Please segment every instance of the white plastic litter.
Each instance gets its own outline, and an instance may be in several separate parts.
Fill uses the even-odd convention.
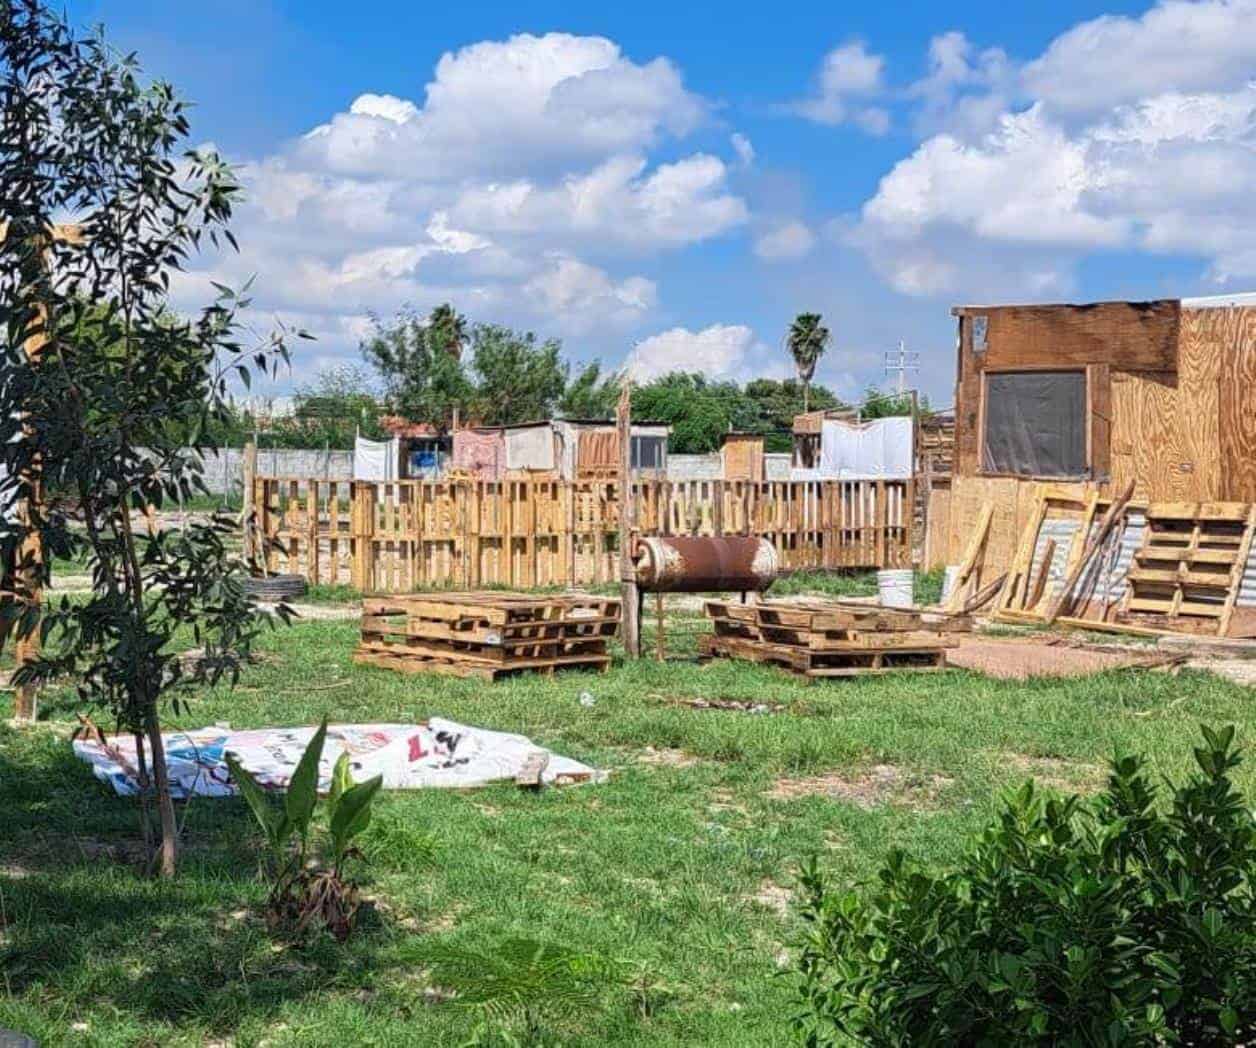
[[[589,691],[582,691],[579,697],[579,702],[582,707],[591,708],[596,705],[596,699]]]
[[[342,752],[349,752],[353,778],[358,781],[380,774],[387,789],[467,788],[515,778],[529,755],[542,748],[523,736],[477,728],[434,717],[420,724],[329,725],[320,768],[320,789],[328,788],[332,767]],[[176,797],[234,795],[224,754],[230,753],[268,789],[284,789],[316,728],[307,727],[236,730],[213,727],[163,735],[172,794]],[[106,736],[106,746],[83,738],[74,742],[74,754],[91,765],[96,778],[111,785],[120,796],[138,793],[135,744],[129,735]],[[552,753],[542,779],[546,783],[602,782],[607,773]]]

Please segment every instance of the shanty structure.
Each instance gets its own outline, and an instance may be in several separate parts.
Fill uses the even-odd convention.
[[[556,419],[524,423],[504,427],[461,430],[454,434],[452,463],[455,469],[466,469],[479,479],[494,480],[506,477],[548,477],[568,481],[614,478],[619,464],[619,438],[613,421],[597,419]],[[640,423],[632,426],[631,451],[633,470],[661,474],[666,470],[669,428],[666,424]]]
[[[722,477],[726,481],[744,481],[761,482],[765,480],[764,439],[762,435],[740,432],[729,432],[722,436],[720,452]]]
[[[467,427],[456,430],[452,435],[452,452],[450,464],[452,470],[476,480],[493,481],[499,480],[505,474],[506,450],[504,431],[501,426],[491,427]]]
[[[1068,604],[1090,621],[1225,633],[1238,611],[1256,603],[1256,293],[1227,296],[1081,305],[966,306],[953,309],[959,325],[953,468],[949,485],[937,478],[931,493],[926,566],[955,565],[966,593],[1007,573],[995,606],[1008,615],[1036,614],[1050,621]]]

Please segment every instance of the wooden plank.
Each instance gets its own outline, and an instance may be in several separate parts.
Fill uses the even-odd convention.
[[[1225,637],[1229,632],[1250,553],[1256,533],[1256,501],[1250,507],[1241,545],[1238,549],[1236,558],[1231,570],[1231,575],[1223,612],[1218,625],[1218,636]]]
[[[982,508],[981,515],[972,534],[955,578],[952,591],[948,598],[946,606],[948,610],[955,611],[962,607],[964,590],[972,577],[979,556],[986,543],[995,506],[987,502]]]
[[[1087,568],[1091,559],[1103,549],[1109,535],[1118,522],[1124,520],[1126,510],[1135,487],[1131,481],[1124,491],[1109,507],[1094,536],[1087,540],[1085,549],[1074,568],[1064,579],[1059,592],[1048,608],[1044,616],[1044,620],[1048,625],[1061,615],[1069,601],[1075,586]]]

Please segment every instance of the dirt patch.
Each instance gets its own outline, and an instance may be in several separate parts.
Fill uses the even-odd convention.
[[[995,755],[1000,766],[1011,768],[1017,781],[1032,778],[1040,785],[1065,793],[1094,793],[1101,789],[1106,779],[1107,770],[1101,765],[1048,756],[1037,756],[1013,752],[1001,752]]]
[[[767,795],[773,800],[789,800],[809,796],[827,796],[867,810],[888,806],[905,807],[917,810],[935,807],[940,793],[953,782],[952,778],[936,774],[920,773],[886,764],[880,764],[859,771],[833,772],[811,777],[778,779]]]
[[[750,896],[751,900],[783,917],[788,915],[790,905],[794,894],[788,889],[776,883],[769,878],[764,881],[754,895]]]
[[[648,745],[636,758],[639,763],[654,766],[676,767],[680,768],[689,767],[703,763],[702,759],[683,750],[671,748],[656,748]]]
[[[995,638],[973,635],[962,635],[959,647],[947,652],[947,665],[971,670],[999,679],[1025,680],[1034,677],[1072,677],[1085,676],[1117,668],[1164,663],[1163,657],[1106,651],[1098,651],[1076,646],[1026,639]]]
[[[1186,664],[1189,668],[1211,672],[1241,686],[1256,687],[1256,661],[1239,659],[1226,659],[1200,658],[1191,660]]]
[[[697,710],[710,710],[745,713],[760,715],[782,713],[788,708],[786,704],[757,702],[750,700],[744,700],[721,698],[693,698],[667,697],[657,694],[653,694],[647,697],[666,705],[689,708]]]

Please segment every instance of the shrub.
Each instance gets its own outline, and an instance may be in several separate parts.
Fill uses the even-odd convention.
[[[1113,761],[1106,791],[1090,801],[1041,793],[1031,782],[1006,798],[1002,812],[953,871],[932,875],[898,852],[891,853],[875,884],[861,894],[831,892],[811,861],[803,876],[803,915],[809,925],[797,962],[804,1008],[794,1021],[809,1046],[846,1043],[846,1037],[870,1045],[948,1045],[1045,1044],[1094,1045],[1251,1043],[1256,1034],[1256,908],[1253,901],[1254,820],[1230,778],[1240,760],[1231,726],[1219,731],[1203,729],[1205,745],[1194,750],[1198,768],[1183,785],[1166,784],[1172,800],[1161,805],[1142,758],[1122,755]]]
[[[226,757],[231,776],[266,835],[270,850],[272,884],[267,903],[267,918],[272,927],[290,928],[300,935],[317,917],[338,940],[344,941],[352,931],[359,906],[358,885],[344,875],[347,859],[363,857],[352,841],[370,824],[372,803],[382,784],[381,775],[355,785],[350,774],[348,753],[342,753],[332,771],[330,787],[325,803],[326,827],[321,866],[315,853],[312,829],[318,801],[319,768],[327,727],[325,719],[307,746],[290,779],[281,809],[271,804],[263,786],[230,753]]]

